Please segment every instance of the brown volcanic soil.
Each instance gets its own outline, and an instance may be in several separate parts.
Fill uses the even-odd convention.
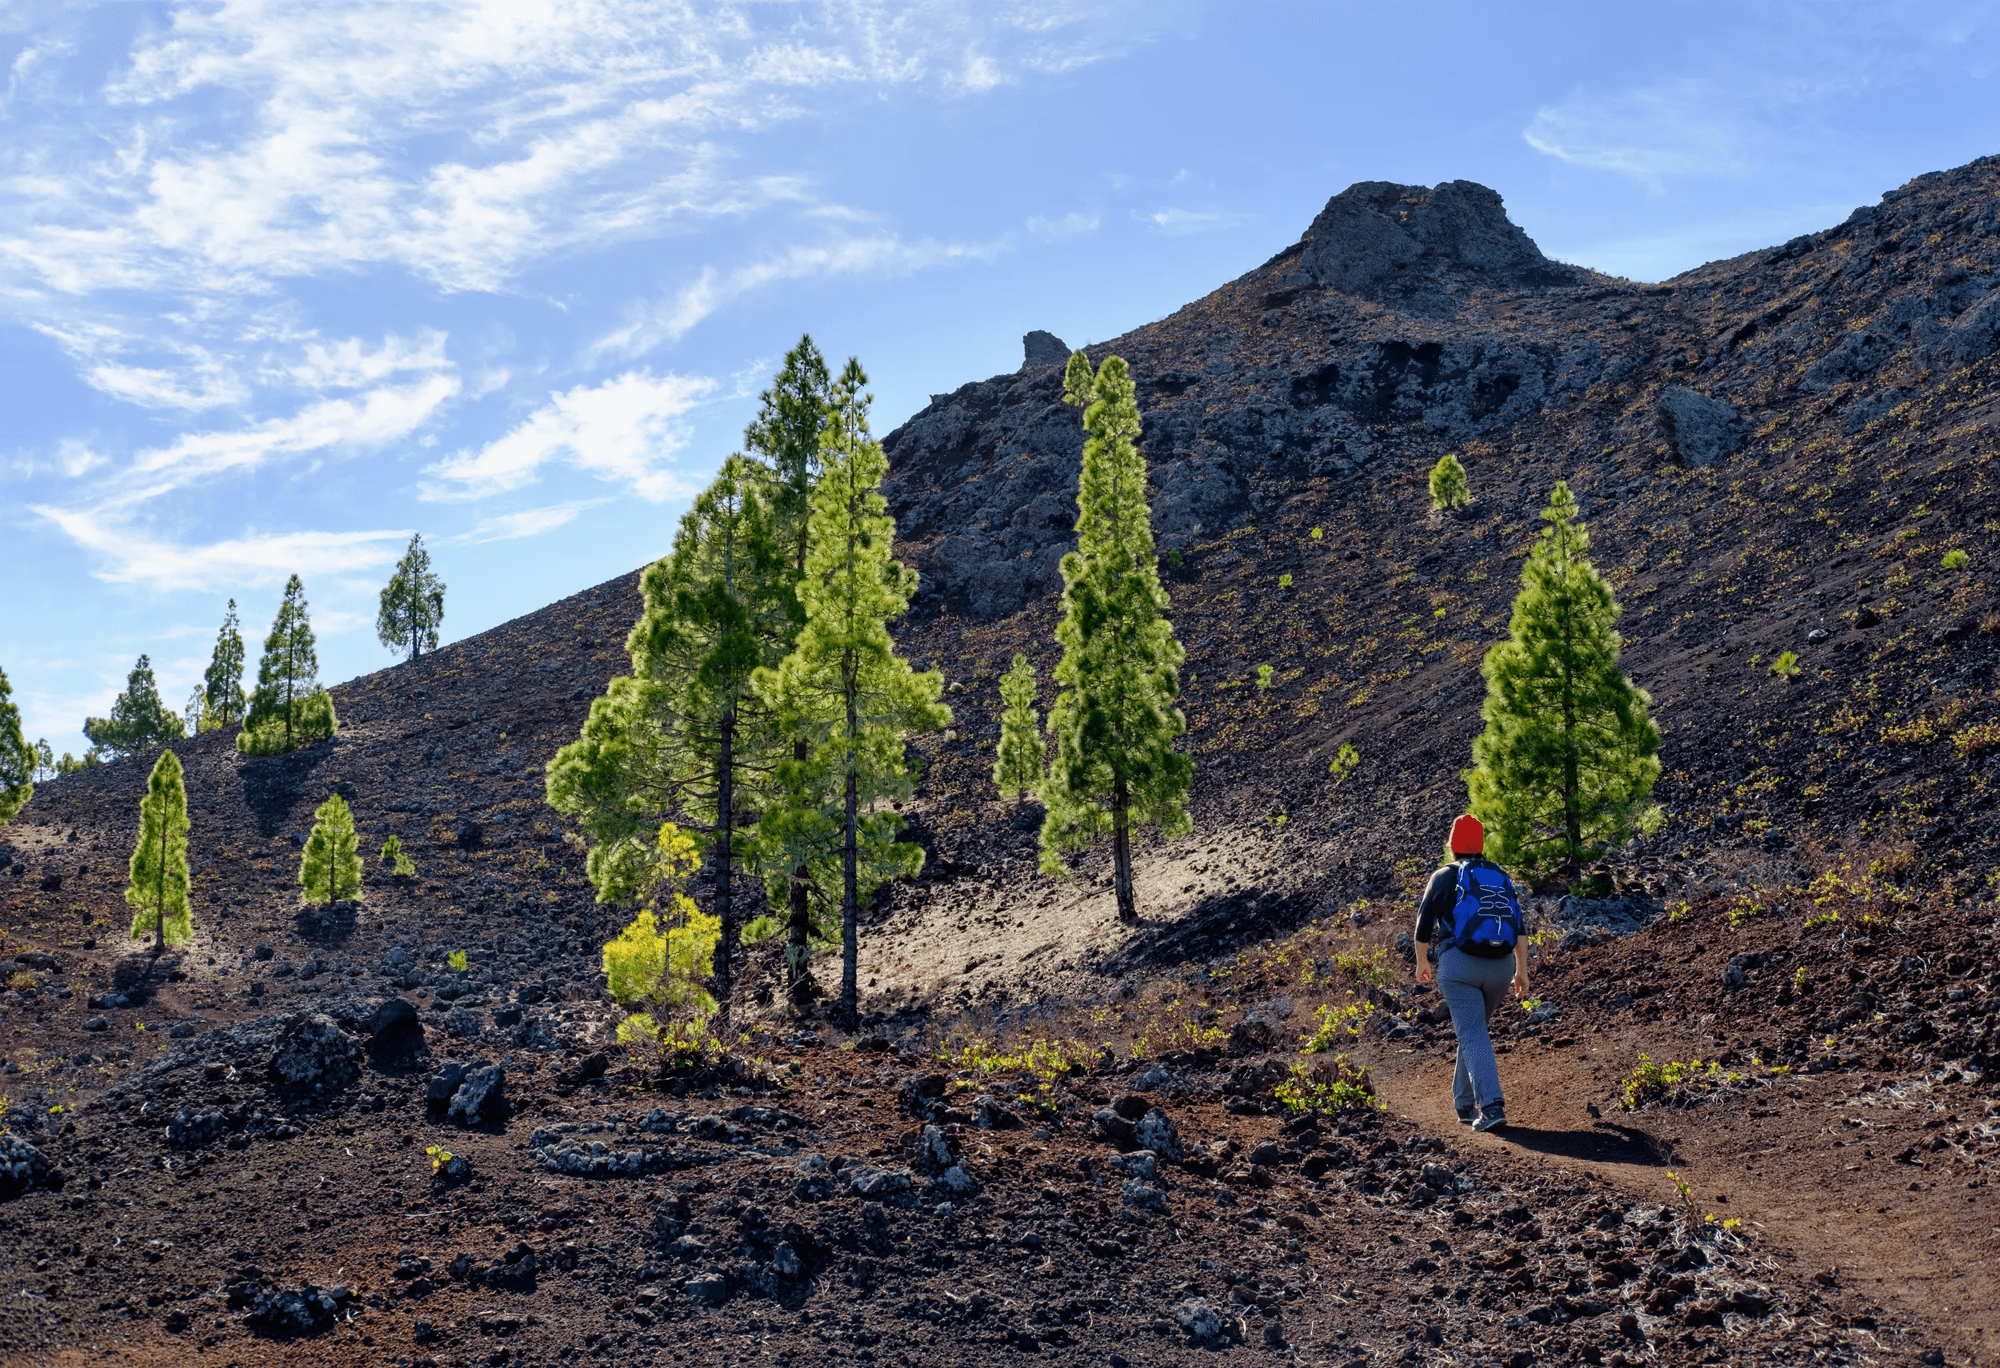
[[[1143,927],[1116,928],[1098,860],[1061,886],[1032,875],[1034,812],[998,802],[987,781],[997,672],[1016,648],[1050,665],[1048,584],[993,612],[960,588],[928,598],[902,639],[953,679],[958,734],[921,743],[931,765],[909,821],[930,862],[868,918],[864,1042],[773,1014],[769,955],[746,956],[739,1068],[658,1088],[610,1050],[596,949],[623,918],[596,906],[541,792],[541,768],[615,668],[636,603],[630,576],[337,691],[341,736],[295,756],[245,760],[219,735],[187,742],[198,940],[159,964],[132,954],[120,892],[147,759],[54,782],[1,835],[0,926],[17,961],[4,1013],[7,1125],[56,1168],[0,1209],[0,1347],[20,1359],[242,1363],[949,1362],[1031,1351],[1109,1363],[1209,1362],[1216,1351],[1304,1363],[1479,1362],[1968,1361],[1993,1333],[1993,920],[1989,758],[1952,738],[1996,719],[1986,529],[2000,360],[1943,363],[1992,284],[1999,163],[1914,182],[1875,217],[1649,288],[1587,276],[1372,298],[1294,281],[1300,249],[1115,346],[1138,366],[1163,494],[1200,475],[1238,491],[1179,519],[1173,589],[1198,777],[1195,835],[1140,855]],[[1514,1133],[1471,1138],[1445,1112],[1446,1041],[1395,942],[1477,726],[1479,651],[1501,629],[1535,511],[1558,475],[1583,490],[1599,557],[1627,602],[1628,666],[1662,703],[1670,824],[1609,869],[1621,900],[1535,909],[1553,927],[1536,982],[1554,1017],[1502,1024]],[[1052,408],[1053,371],[971,385],[892,440],[909,553],[940,586],[981,509],[916,508],[922,493],[1006,477],[1003,436]],[[1270,1096],[1317,1004],[1371,1001],[1362,1043],[1389,1112],[1288,1132]],[[370,845],[398,832],[420,869],[412,882],[372,876],[358,912],[297,909],[297,846],[327,791],[347,793]],[[275,1037],[293,1013],[323,1012],[359,1045],[391,994],[420,1008],[426,1055],[404,1065],[364,1056],[352,1081],[289,1090],[266,1072]],[[1545,355],[1538,400],[1428,427],[1423,405],[1506,370],[1426,375],[1423,349],[1506,342]],[[1049,1112],[1022,1104],[1039,1080],[939,1063],[973,1036],[1111,1041],[1115,1058],[1054,1080]],[[1669,384],[1694,383],[1748,410],[1744,450],[1705,467],[1677,465],[1656,405]],[[1197,1149],[1156,1181],[1121,1171],[1091,1115],[1114,1096],[1145,1094]],[[1616,1111],[1615,1092],[1640,1055],[1723,1060],[1753,1082],[1681,1110]],[[467,1131],[423,1103],[437,1064],[504,1059],[512,1118]],[[956,1074],[932,1117],[980,1188],[947,1211],[917,1161],[920,1127],[902,1083]],[[336,1323],[296,1336],[251,1323],[246,1297],[303,1286],[348,1288]],[[1479,501],[1463,519],[1428,516],[1420,476],[1446,442],[1466,455]],[[1742,1230],[1710,1246],[1670,1211],[1669,1164]],[[1377,384],[1334,449],[1315,427],[1346,373]],[[645,1172],[581,1177],[537,1153],[598,1144]],[[1573,394],[1548,387],[1566,346],[1605,362]],[[469,1183],[433,1184],[426,1144],[470,1158]],[[1683,901],[1686,911],[1623,938],[1592,935]],[[718,1272],[726,1305],[705,1309],[686,1284]],[[1363,765],[1336,784],[1325,767],[1344,741]],[[1790,682],[1764,668],[1785,647],[1806,657]],[[1944,547],[1972,550],[1970,574],[1938,569]],[[1228,1333],[1204,1349],[1175,1320]]]

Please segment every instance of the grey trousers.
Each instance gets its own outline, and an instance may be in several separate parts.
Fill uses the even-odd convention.
[[[1501,1105],[1503,1098],[1496,1060],[1488,1029],[1489,1016],[1503,1002],[1514,973],[1513,955],[1487,960],[1450,947],[1439,956],[1436,980],[1449,1010],[1459,1046],[1453,1084],[1453,1099],[1459,1111]]]

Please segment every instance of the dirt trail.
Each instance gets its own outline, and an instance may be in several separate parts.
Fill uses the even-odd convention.
[[[1474,1151],[1538,1154],[1565,1170],[1590,1173],[1649,1203],[1674,1200],[1670,1169],[1691,1184],[1704,1213],[1742,1218],[1745,1230],[1799,1281],[1823,1275],[1880,1303],[1883,1323],[1907,1323],[1930,1331],[1928,1343],[1883,1343],[1896,1351],[1944,1349],[1953,1363],[1989,1362],[2000,1343],[2000,1210],[1984,1177],[1933,1153],[1918,1166],[1896,1157],[1959,1121],[1951,1086],[1904,1081],[1879,1088],[1843,1073],[1798,1077],[1684,1111],[1617,1111],[1616,1084],[1642,1049],[1657,1058],[1674,1057],[1657,1036],[1636,1030],[1582,1035],[1566,1049],[1528,1042],[1500,1058],[1510,1125],[1504,1132],[1476,1136],[1458,1123],[1450,1099],[1452,1056],[1409,1048],[1381,1050],[1373,1062],[1378,1091],[1393,1112]],[[1996,1119],[1978,1120],[1978,1099],[1970,1099],[1976,1129],[1991,1133]]]

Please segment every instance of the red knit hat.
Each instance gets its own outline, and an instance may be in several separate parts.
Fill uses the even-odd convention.
[[[1479,820],[1469,814],[1458,816],[1453,824],[1450,832],[1449,848],[1453,854],[1469,855],[1484,853],[1484,829]]]

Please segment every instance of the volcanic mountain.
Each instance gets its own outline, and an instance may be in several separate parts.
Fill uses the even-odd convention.
[[[1310,1363],[1968,1362],[1997,1330],[1989,1174],[1999,1155],[1990,812],[2000,749],[2000,616],[1988,563],[2000,350],[2000,158],[1916,180],[1832,229],[1647,286],[1547,260],[1483,186],[1359,184],[1333,197],[1296,245],[1172,316],[1089,350],[1133,365],[1195,757],[1194,834],[1138,852],[1141,926],[1118,928],[1097,858],[1060,883],[1034,874],[1035,811],[991,790],[998,673],[1019,650],[1047,669],[1081,441],[1059,394],[1063,344],[1030,333],[1021,370],[943,394],[888,437],[891,506],[924,588],[899,641],[949,678],[954,730],[922,741],[926,777],[904,816],[929,855],[922,877],[887,891],[864,925],[864,1031],[848,1036],[778,1006],[775,950],[750,951],[722,1049],[673,1072],[619,1047],[596,956],[630,911],[594,904],[574,838],[542,801],[541,770],[615,672],[638,599],[631,575],[335,691],[341,735],[288,757],[242,757],[223,733],[175,744],[189,775],[197,940],[159,960],[133,951],[119,890],[151,756],[49,783],[0,837],[7,1133],[0,1136],[0,1349],[26,1361],[175,1363],[978,1362],[1022,1352],[1121,1365],[1215,1362],[1218,1353]],[[1460,804],[1485,647],[1501,634],[1540,506],[1567,479],[1624,606],[1625,662],[1665,726],[1664,826],[1567,895],[1536,896],[1538,1003],[1496,1019],[1514,1127],[1475,1138],[1451,1118],[1449,1024],[1409,975],[1408,900]],[[398,834],[418,874],[371,871],[359,905],[300,906],[298,847],[327,792],[346,795],[369,847]],[[1340,1050],[1383,1104],[1316,1116],[1283,1105]],[[1470,472],[1472,507],[1434,514],[1423,477],[1446,450]]]

